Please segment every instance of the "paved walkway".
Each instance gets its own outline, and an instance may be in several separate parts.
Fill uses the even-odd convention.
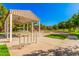
[[[23,47],[21,49],[16,49],[15,48],[13,49],[13,47],[11,47],[12,43],[10,44],[10,43],[7,43],[7,45],[9,49],[9,51],[12,56],[20,56],[25,54],[31,53],[32,51],[35,51],[35,50],[48,50],[48,49],[54,49],[55,48],[61,46],[61,47],[74,46],[74,45],[78,45],[79,46],[79,41],[78,40],[59,40],[59,39],[52,39],[52,38],[44,37],[44,35],[50,34],[50,33],[41,33],[39,38],[38,38],[38,42],[36,43],[27,44]],[[16,41],[16,40],[15,40]],[[17,43],[17,42],[16,43]]]

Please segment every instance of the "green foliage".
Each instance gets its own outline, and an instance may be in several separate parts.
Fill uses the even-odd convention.
[[[56,25],[55,24],[52,28],[56,30],[58,29],[58,26]]]
[[[41,24],[40,25],[42,30],[46,30],[47,28],[45,25]]]
[[[0,6],[0,31],[2,31],[4,27],[4,22],[6,17],[8,13],[8,11],[1,3]]]
[[[2,27],[2,22],[0,20],[0,27]]]
[[[70,20],[61,22],[60,23],[52,27],[55,28],[53,27],[58,27],[58,29],[69,29],[67,30],[72,31],[72,28],[74,32],[78,27],[79,29],[79,13],[75,13],[71,18],[68,19]]]
[[[0,56],[10,56],[8,49],[6,45],[0,45]]]
[[[51,35],[47,35],[46,37],[58,39],[65,39],[66,37],[66,36],[59,34],[49,34]]]

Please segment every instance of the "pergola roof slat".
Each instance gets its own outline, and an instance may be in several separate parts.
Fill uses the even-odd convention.
[[[22,17],[26,18],[26,21],[30,20],[31,21],[38,22],[40,20],[37,18],[38,17],[34,15],[32,11],[28,10],[11,10],[10,14],[11,13],[14,15],[22,16]]]

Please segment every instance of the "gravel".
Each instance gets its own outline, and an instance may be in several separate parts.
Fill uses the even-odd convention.
[[[64,47],[59,47],[55,49],[50,49],[46,51],[41,50],[37,50],[33,51],[29,54],[25,54],[22,56],[79,56],[79,46],[68,46],[70,47],[62,48]]]

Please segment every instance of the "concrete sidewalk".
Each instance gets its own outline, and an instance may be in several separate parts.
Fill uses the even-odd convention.
[[[52,39],[52,38],[44,37],[44,35],[47,35],[48,33],[41,33],[39,38],[38,38],[38,42],[36,43],[27,44],[23,47],[21,49],[13,49],[11,48],[11,44],[10,43],[7,43],[7,45],[9,49],[9,52],[10,52],[11,56],[21,56],[25,54],[31,53],[32,51],[35,51],[35,50],[44,50],[44,51],[49,49],[53,49],[58,47],[68,47],[68,46],[73,46],[76,45],[79,46],[79,41],[78,40],[59,40],[59,39]],[[50,33],[49,33],[50,34]],[[16,41],[16,40],[15,41]]]

